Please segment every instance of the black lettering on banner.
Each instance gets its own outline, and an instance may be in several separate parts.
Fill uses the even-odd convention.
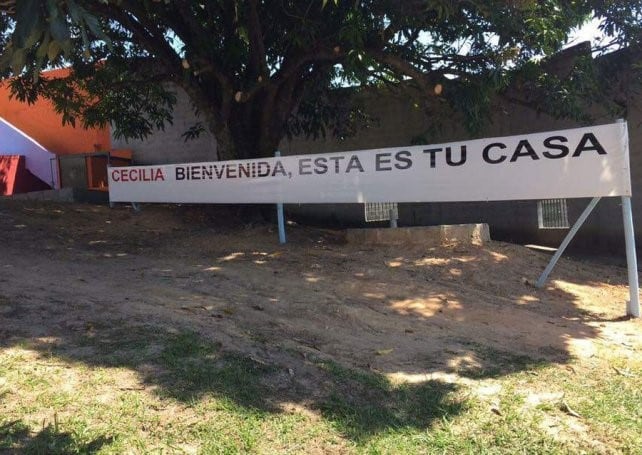
[[[375,155],[375,170],[378,171],[388,171],[392,170],[392,167],[388,166],[385,167],[383,166],[391,163],[391,153],[379,153]]]
[[[246,177],[250,177],[250,163],[240,163],[238,169],[239,177],[241,178],[245,176]]]
[[[531,145],[528,140],[520,140],[509,162],[515,162],[521,157],[530,156],[534,160],[539,160],[539,158]]]
[[[265,177],[270,175],[270,166],[268,162],[264,161],[260,161],[257,165],[257,176],[260,177]]]
[[[436,153],[442,151],[442,148],[434,148],[432,149],[427,149],[422,151],[425,153],[429,153],[430,155],[430,167],[435,169],[436,165]]]
[[[329,157],[329,160],[333,160],[335,163],[335,173],[339,174],[339,161],[344,159],[344,157],[342,156],[338,156],[336,157]]]
[[[318,175],[320,175],[324,174],[328,171],[327,160],[327,159],[323,157],[319,157],[314,160],[314,173]]]
[[[395,160],[398,162],[394,165],[396,169],[403,170],[410,168],[412,166],[411,153],[408,151],[400,151],[395,154]]]
[[[600,155],[606,155],[607,153],[603,147],[599,142],[593,133],[585,133],[579,143],[572,156],[575,157],[579,157],[582,152],[592,150],[596,151]]]
[[[299,159],[299,175],[310,175],[312,174],[311,167],[311,163],[312,159],[310,158],[302,158],[304,159]]]
[[[119,182],[120,180],[120,175],[118,171],[112,171],[112,180],[115,182]]]
[[[346,169],[346,173],[349,173],[352,169],[356,169],[355,168],[359,170],[359,172],[364,172],[364,170],[360,162],[360,161],[356,155],[352,155]]]
[[[176,167],[175,170],[175,180],[184,180],[185,178],[185,169],[182,167]]]
[[[467,149],[465,145],[463,145],[460,149],[460,157],[459,161],[455,162],[452,158],[452,152],[451,147],[446,147],[446,161],[449,166],[459,166],[465,164],[467,157]]]
[[[490,164],[497,164],[501,163],[506,160],[507,157],[505,155],[501,155],[498,157],[493,159],[490,155],[490,152],[492,148],[506,149],[506,145],[502,143],[492,143],[484,147],[482,155],[484,161]]]
[[[552,159],[558,159],[563,158],[567,156],[569,152],[569,148],[561,143],[568,142],[567,138],[563,136],[552,136],[545,139],[543,143],[546,148],[559,151],[558,153],[554,153],[548,150],[542,153],[544,157]]]
[[[280,160],[277,160],[274,167],[272,174],[272,178],[278,174],[287,177],[287,174],[283,165]]]
[[[200,180],[201,178],[200,168],[196,166],[192,166],[190,169],[191,172],[190,173],[191,175],[190,180]]]

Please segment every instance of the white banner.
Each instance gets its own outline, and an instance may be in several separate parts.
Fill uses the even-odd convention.
[[[114,202],[228,203],[338,203],[487,201],[631,195],[627,128],[625,122],[605,125],[542,133],[456,142],[436,145],[404,147],[248,160],[144,166],[112,167],[108,169],[110,198]]]

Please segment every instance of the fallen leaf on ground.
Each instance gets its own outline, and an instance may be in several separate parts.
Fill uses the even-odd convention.
[[[391,348],[392,349],[384,349],[378,350],[377,349],[376,354],[381,356],[390,354],[391,353],[395,350]]]

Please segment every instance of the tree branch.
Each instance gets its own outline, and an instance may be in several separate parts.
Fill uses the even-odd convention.
[[[373,57],[376,61],[393,69],[411,78],[428,94],[434,94],[434,80],[424,73],[418,70],[407,61],[395,55],[386,53],[378,49],[366,49],[366,52]]]
[[[257,0],[249,0],[248,5],[248,19],[249,49],[249,62],[248,73],[251,78],[258,76],[262,78],[267,78],[268,72],[266,57],[266,52],[260,19],[258,12]]]
[[[106,5],[95,2],[96,4],[92,6],[93,10],[98,12],[109,18],[112,18],[118,22],[136,37],[139,42],[150,52],[156,54],[164,63],[170,67],[180,68],[180,59],[174,50],[167,42],[161,31],[151,22],[145,20],[144,13],[127,2],[123,2],[123,7],[110,4]]]

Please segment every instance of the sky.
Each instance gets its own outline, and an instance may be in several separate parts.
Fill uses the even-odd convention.
[[[576,29],[572,32],[568,42],[564,47],[569,47],[577,44],[584,41],[590,41],[594,45],[604,38],[604,36],[598,28],[600,23],[599,19],[594,19],[578,29]]]

